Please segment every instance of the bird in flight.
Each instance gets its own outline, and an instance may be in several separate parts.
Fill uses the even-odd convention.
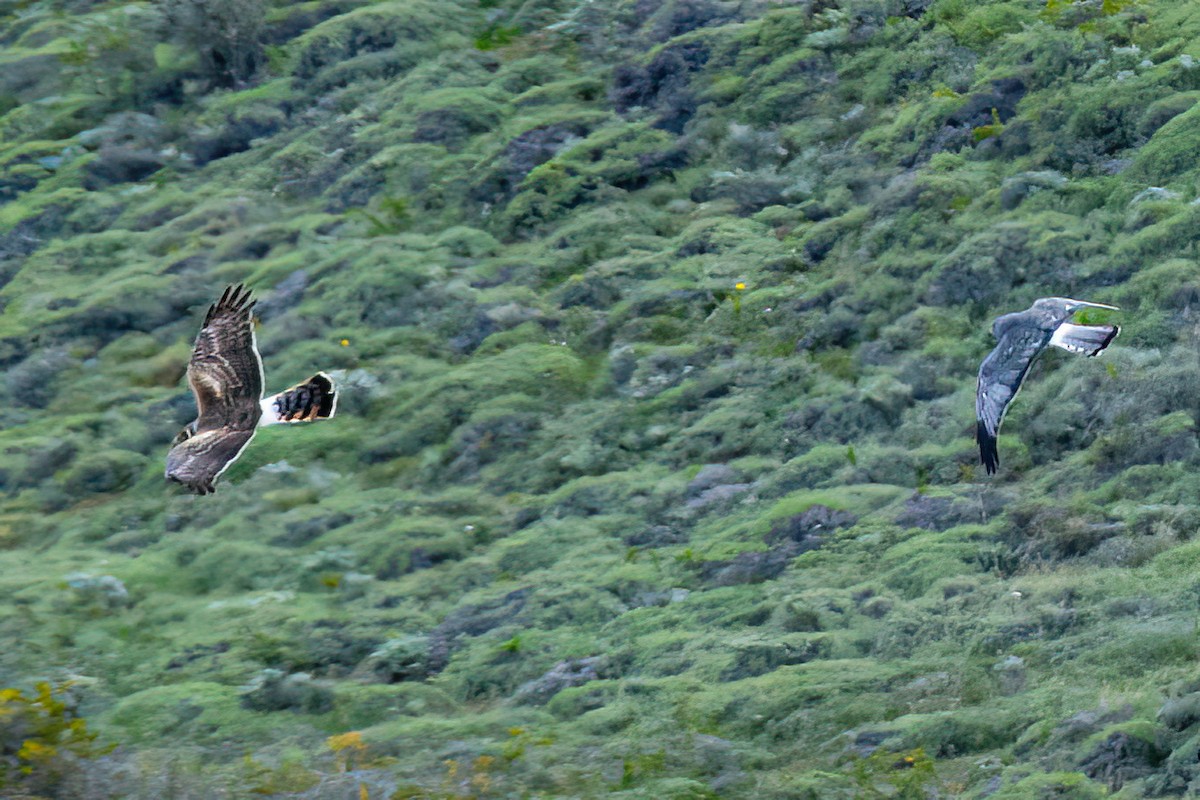
[[[997,439],[1000,427],[1008,407],[1019,390],[1034,359],[1049,346],[1055,346],[1071,352],[1094,356],[1104,350],[1120,332],[1116,325],[1089,325],[1070,322],[1076,311],[1086,307],[1119,310],[1114,306],[1058,297],[1037,299],[1028,310],[1003,315],[994,321],[992,330],[998,344],[982,363],[979,371],[976,402],[977,422],[976,436],[982,461],[988,474],[994,474],[999,464]]]
[[[187,371],[187,380],[198,405],[198,416],[177,435],[167,455],[165,477],[200,495],[214,492],[215,479],[240,456],[259,426],[280,423],[304,422],[333,417],[338,396],[332,380],[322,372],[278,394],[263,398],[263,368],[256,344],[251,313],[256,301],[251,300],[251,292],[241,284],[227,287],[219,300],[210,307],[196,340]]]

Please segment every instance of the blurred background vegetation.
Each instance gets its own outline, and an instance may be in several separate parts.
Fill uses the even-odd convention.
[[[313,0],[9,0],[0,3],[0,587],[0,793],[12,798],[923,797],[1061,798],[1183,796],[1200,788],[1200,502],[1200,262],[1200,5],[1164,0]],[[182,495],[163,484],[162,455],[195,408],[182,376],[202,312],[227,282],[255,289],[268,385],[278,389],[326,368],[344,390],[336,421],[262,432],[209,498]],[[1097,361],[1050,353],[1036,367],[1001,437],[1002,473],[985,480],[973,441],[973,390],[993,317],[1054,293],[1121,305],[1122,337]]]

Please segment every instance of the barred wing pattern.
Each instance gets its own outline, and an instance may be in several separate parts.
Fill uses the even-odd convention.
[[[168,453],[166,477],[174,482],[181,483],[197,494],[212,494],[215,490],[215,481],[239,456],[254,436],[254,429],[244,430],[229,428],[220,428],[195,434],[173,447]]]
[[[214,491],[214,481],[239,455],[252,438],[262,412],[259,404],[263,385],[262,365],[255,343],[251,311],[256,302],[250,299],[250,291],[240,285],[226,288],[220,299],[210,307],[195,343],[187,374],[189,383],[198,405],[198,416],[168,453],[166,477],[202,494]]]
[[[254,336],[251,313],[256,301],[250,300],[250,291],[240,285],[226,289],[219,301],[209,308],[202,328],[197,337],[188,368],[188,380],[199,407],[198,432],[224,427],[252,430],[258,422],[259,404],[263,389],[263,371]]]

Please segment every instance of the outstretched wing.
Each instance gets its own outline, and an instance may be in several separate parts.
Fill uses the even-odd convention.
[[[184,485],[197,494],[206,494],[214,492],[216,479],[241,453],[253,437],[255,429],[241,430],[222,428],[197,433],[172,447],[167,456],[166,478]]]
[[[324,373],[318,373],[306,381],[259,401],[263,412],[259,424],[264,426],[279,423],[305,422],[333,417],[336,409],[338,394],[336,387],[331,378]]]
[[[256,301],[250,299],[250,291],[240,285],[227,287],[219,300],[209,308],[204,323],[195,343],[187,374],[189,384],[196,398],[199,413],[196,428],[198,433],[226,428],[241,431],[253,431],[261,412],[259,405],[263,384],[262,364],[256,346],[252,325],[251,310]]]
[[[1055,330],[1050,342],[1051,345],[1056,346],[1073,353],[1081,353],[1090,357],[1094,357],[1104,350],[1119,333],[1119,328],[1114,325],[1088,325],[1065,322]]]
[[[985,359],[980,368],[977,387],[976,409],[977,415],[977,439],[980,449],[981,460],[989,474],[995,473],[999,463],[997,439],[1000,427],[1008,407],[1019,390],[1034,359],[1048,344],[1052,334],[1033,325],[1017,324],[1005,331],[996,347]]]

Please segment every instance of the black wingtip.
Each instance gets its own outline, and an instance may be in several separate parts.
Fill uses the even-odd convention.
[[[251,300],[252,291],[245,287],[244,282],[239,284],[226,286],[218,301],[210,306],[205,318],[206,325],[217,315],[224,312],[232,312],[249,311],[256,304],[258,300]]]
[[[318,418],[329,418],[333,416],[336,407],[337,393],[332,379],[321,371],[310,379],[310,383],[315,384],[319,387],[317,415]]]
[[[1110,343],[1116,338],[1120,331],[1119,326],[1113,325],[1112,329],[1094,352],[1089,355],[1094,357],[1107,348]]]
[[[976,435],[980,450],[981,462],[984,466],[988,475],[992,475],[996,473],[999,463],[998,442],[997,437],[990,434],[982,421],[978,421]]]

